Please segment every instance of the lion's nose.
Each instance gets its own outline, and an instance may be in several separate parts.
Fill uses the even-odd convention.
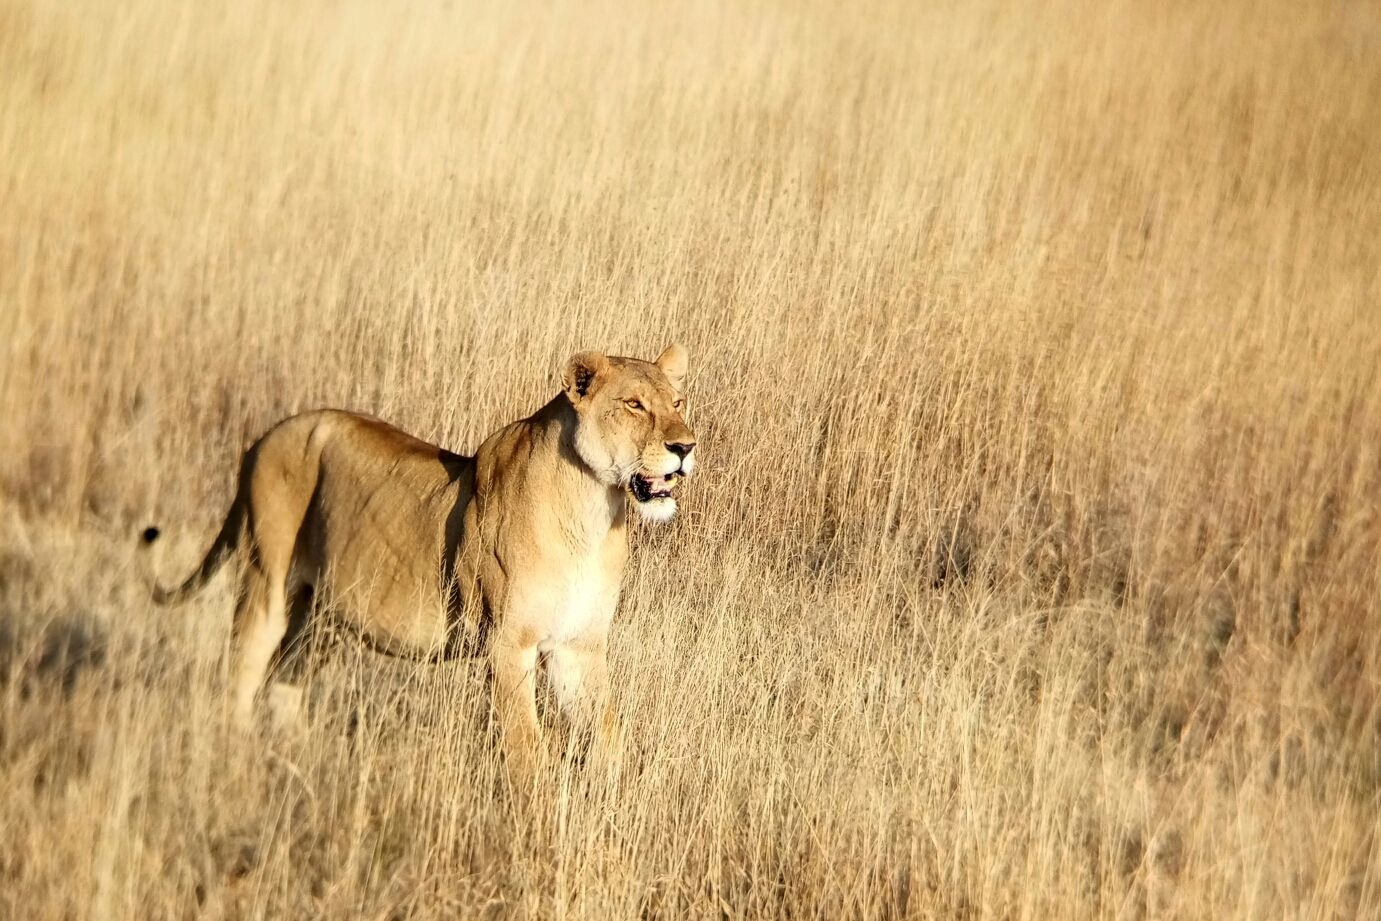
[[[679,458],[684,459],[694,448],[696,443],[693,441],[679,441],[665,443],[667,450],[675,455]]]

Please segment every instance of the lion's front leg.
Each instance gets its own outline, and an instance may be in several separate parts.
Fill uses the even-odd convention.
[[[607,638],[600,636],[558,647],[548,655],[547,668],[549,678],[561,710],[576,731],[590,736],[592,763],[607,770],[616,770],[620,760],[622,744],[622,726],[611,697],[607,658]]]
[[[505,761],[513,787],[524,793],[532,789],[541,738],[535,702],[535,671],[538,653],[535,645],[523,646],[505,637],[496,637],[490,652],[493,705],[500,725]]]

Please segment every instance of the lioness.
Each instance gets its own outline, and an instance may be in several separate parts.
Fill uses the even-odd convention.
[[[244,726],[271,664],[286,657],[314,608],[326,610],[384,651],[425,658],[443,657],[479,643],[487,648],[505,759],[516,782],[530,782],[540,738],[534,695],[535,670],[541,657],[560,708],[577,728],[591,732],[601,758],[617,753],[621,729],[609,699],[606,646],[628,550],[627,497],[645,518],[664,522],[676,513],[671,487],[694,468],[695,437],[683,418],[681,389],[687,366],[687,352],[672,344],[653,362],[582,351],[565,364],[561,392],[536,412],[493,433],[471,458],[423,442],[375,418],[333,409],[306,413],[279,422],[244,454],[237,494],[213,545],[196,571],[174,590],[151,585],[158,604],[181,602],[203,586],[232,553],[241,556],[239,599],[233,622],[234,716]],[[142,539],[151,546],[159,532],[149,527]]]

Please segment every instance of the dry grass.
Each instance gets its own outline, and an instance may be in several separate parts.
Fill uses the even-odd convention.
[[[0,4],[0,918],[539,917],[1348,918],[1381,915],[1381,321],[1381,18],[1369,3],[868,4],[458,4],[59,2]],[[133,530],[155,518],[170,532],[169,573],[198,559],[230,499],[237,454],[277,417],[321,404],[368,410],[461,451],[551,394],[560,360],[581,346],[649,357],[672,339],[692,350],[691,414],[704,454],[675,525],[640,529],[613,642],[617,680],[635,751],[621,787],[590,790],[582,773],[558,762],[531,818],[515,818],[502,791],[479,665],[417,667],[344,646],[315,685],[308,732],[241,741],[226,729],[220,688],[230,604],[224,583],[186,609],[154,610],[132,572]]]

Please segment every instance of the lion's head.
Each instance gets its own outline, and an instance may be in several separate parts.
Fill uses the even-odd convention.
[[[690,474],[694,467],[695,436],[684,421],[681,387],[687,368],[687,353],[680,345],[671,345],[653,362],[589,352],[578,353],[567,362],[561,383],[578,416],[573,447],[583,463],[606,485],[628,488],[640,513],[650,520],[666,521],[676,513],[676,501],[671,492],[677,480]]]

